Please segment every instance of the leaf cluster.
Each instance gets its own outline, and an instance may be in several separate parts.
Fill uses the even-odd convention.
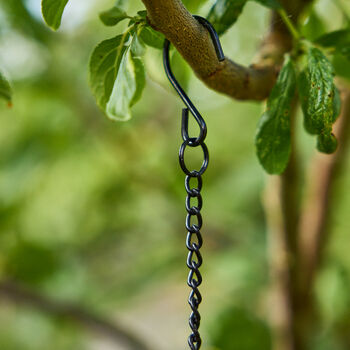
[[[317,38],[312,43],[304,39],[302,43],[303,47],[299,56],[294,56],[294,68],[291,67],[290,59],[288,57],[281,71],[275,86],[269,97],[266,112],[261,116],[256,137],[256,151],[260,162],[266,171],[271,174],[279,174],[283,172],[288,164],[291,144],[290,112],[292,107],[293,97],[297,89],[304,117],[304,127],[307,132],[317,136],[317,148],[320,152],[328,154],[335,152],[338,144],[336,137],[332,132],[332,127],[340,113],[341,107],[340,94],[334,82],[335,71],[332,63],[325,54],[324,49],[333,49],[330,53],[343,55],[345,59],[350,60],[350,29],[345,29],[328,33]],[[297,85],[292,83],[297,73]],[[275,105],[282,108],[270,108]]]
[[[124,11],[124,3],[119,1],[110,9],[101,13],[100,18],[103,23],[108,26],[114,26],[124,20],[129,19],[128,26],[124,33],[110,39],[102,41],[94,50],[90,59],[90,85],[98,104],[110,119],[122,121],[129,120],[131,116],[130,108],[140,99],[145,85],[145,71],[142,58],[145,52],[146,46],[150,46],[156,48],[162,48],[164,37],[159,33],[153,30],[149,25],[146,18],[146,11],[139,11],[136,16],[131,17]]]
[[[99,106],[110,119],[121,121],[129,120],[131,116],[130,108],[140,99],[145,85],[145,70],[143,61],[146,45],[158,49],[162,48],[164,38],[162,34],[153,30],[148,23],[146,17],[146,11],[140,11],[134,16],[127,15],[126,8],[127,2],[123,0],[118,0],[113,7],[100,13],[99,17],[103,24],[107,26],[115,26],[125,20],[129,21],[125,32],[114,37],[100,42],[93,51],[90,60],[89,68],[90,78],[90,85],[93,93]],[[68,0],[42,0],[42,7],[43,16],[48,26],[55,30],[59,28],[63,12]]]

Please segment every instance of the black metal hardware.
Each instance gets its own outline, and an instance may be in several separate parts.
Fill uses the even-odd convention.
[[[163,56],[164,69],[169,80],[186,106],[182,111],[182,118],[181,131],[183,142],[179,151],[179,160],[181,168],[186,175],[185,182],[185,187],[187,194],[185,205],[187,213],[185,226],[187,230],[186,246],[189,251],[187,259],[187,265],[190,270],[187,283],[191,290],[188,301],[192,311],[189,320],[189,324],[192,332],[188,338],[188,343],[191,350],[199,350],[201,346],[202,340],[199,331],[201,317],[198,310],[199,305],[203,299],[198,289],[202,281],[202,277],[199,269],[203,261],[200,251],[203,243],[203,239],[200,231],[202,226],[202,217],[200,212],[202,208],[202,198],[201,194],[202,184],[202,176],[208,166],[209,158],[209,154],[208,149],[204,142],[207,132],[206,124],[201,115],[175,78],[170,67],[169,51],[170,47],[170,41],[166,39],[164,43]],[[200,146],[203,152],[204,158],[201,169],[189,171],[185,163],[184,156],[187,146],[192,147]],[[205,18],[196,15],[192,16],[197,19],[209,32],[215,48],[219,62],[225,59],[223,52],[217,33],[210,23]],[[188,123],[189,111],[193,115],[199,127],[200,131],[198,137],[190,137],[188,131]],[[197,187],[191,187],[190,182],[192,177],[197,179]],[[191,198],[197,198],[197,205],[191,205]],[[191,223],[191,218],[196,218],[197,223]]]

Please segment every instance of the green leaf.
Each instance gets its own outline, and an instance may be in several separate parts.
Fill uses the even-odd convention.
[[[262,5],[275,10],[281,9],[282,7],[279,2],[280,1],[274,0],[254,0],[254,1],[259,3],[262,4]]]
[[[217,315],[209,328],[209,341],[213,348],[214,349],[247,350],[268,350],[272,349],[272,339],[271,332],[266,322],[260,319],[250,311],[234,306],[226,306],[224,310]]]
[[[4,99],[9,102],[11,102],[12,97],[12,93],[10,85],[7,79],[3,76],[1,72],[0,73],[0,97]]]
[[[324,33],[326,31],[324,22],[323,21],[317,13],[316,11],[312,10],[311,11],[306,19],[302,25],[300,29],[301,35],[307,39],[311,41],[313,41],[320,36],[320,33]]]
[[[236,22],[239,16],[242,12],[245,4],[246,4],[247,0],[217,0],[211,9],[207,17],[207,18],[212,24],[216,30],[219,35],[223,34],[226,31]]]
[[[137,14],[139,17],[145,19],[147,16],[147,11],[145,10],[141,10],[143,11],[138,11]]]
[[[334,78],[333,66],[320,50],[316,48],[310,48],[308,51],[308,60],[306,69],[302,73],[299,78],[299,90],[302,108],[303,108],[305,125],[308,132],[312,134],[319,134],[330,124],[334,118],[333,114],[334,88],[333,76]]]
[[[307,67],[300,75],[298,81],[299,94],[304,116],[304,124],[305,128],[309,133],[318,135],[317,142],[317,147],[321,152],[328,153],[334,152],[337,146],[337,142],[332,132],[332,125],[337,118],[340,112],[340,99],[339,92],[334,84],[334,70],[332,65],[320,50],[316,48],[309,48],[307,58]]]
[[[349,60],[343,55],[339,53],[337,53],[333,55],[332,63],[335,70],[335,75],[342,77],[348,80],[350,80],[350,67]]]
[[[346,45],[346,44],[350,43],[350,29],[345,29],[343,30],[339,30],[328,33],[323,35],[315,40],[315,43],[321,46],[326,47],[333,47]]]
[[[341,47],[339,51],[340,51],[340,53],[344,56],[349,60],[350,60],[350,42],[348,43],[342,47]]]
[[[101,12],[99,16],[102,22],[107,26],[113,26],[117,24],[123,20],[129,18],[129,17],[126,12],[122,9],[116,6],[115,6],[110,9],[106,11],[102,12]]]
[[[242,12],[244,7],[248,0],[217,0],[211,9],[207,17],[214,27],[219,35],[223,34],[225,32],[235,23]],[[252,0],[275,10],[281,9],[281,5],[279,4],[278,0]]]
[[[140,58],[134,55],[130,47],[124,52],[113,89],[112,93],[106,107],[106,113],[109,118],[119,121],[125,121],[131,118],[130,108],[138,101],[142,93],[145,83],[145,73],[143,64]]]
[[[341,110],[341,100],[340,93],[337,87],[335,85],[334,88],[334,92],[333,109],[333,116],[332,121],[333,123],[336,121],[340,114]]]
[[[143,10],[145,11],[139,11],[137,12],[137,16],[132,17],[127,25],[130,26],[134,24],[138,26],[141,24],[143,24],[142,25],[147,23],[147,18],[146,20],[147,15],[147,11]]]
[[[131,107],[137,103],[140,99],[142,95],[145,85],[146,81],[145,70],[144,65],[141,58],[139,57],[132,57],[133,59],[134,68],[135,72],[135,76],[136,90],[130,102],[130,107]]]
[[[90,60],[90,84],[98,104],[108,117],[114,120],[127,120],[131,118],[130,108],[138,101],[141,96],[145,83],[145,72],[143,63],[141,57],[144,53],[145,47],[137,32],[132,31],[133,37],[128,30],[127,32],[114,38],[101,42],[95,49]]]
[[[123,35],[119,35],[111,39],[102,41],[94,50],[90,59],[90,85],[97,102],[101,109],[105,111],[107,103],[110,97],[120,64],[123,55],[127,48],[127,42],[130,37],[129,33]]]
[[[334,153],[336,151],[338,144],[338,142],[335,136],[331,132],[327,131],[325,132],[320,134],[317,138],[317,148],[320,152],[328,154]]]
[[[317,44],[324,47],[331,47],[335,48],[336,53],[339,53],[346,57],[349,61],[350,59],[350,29],[343,29],[345,30],[340,30],[328,33],[320,37],[316,40],[316,44]]]
[[[147,25],[142,28],[142,29],[140,33],[140,36],[144,43],[149,46],[159,49],[163,49],[164,40],[165,38],[163,34],[153,29],[148,25]]]
[[[279,174],[283,172],[287,166],[291,150],[290,121],[291,103],[295,93],[296,85],[296,78],[294,66],[291,60],[287,59],[280,73],[276,83],[270,94],[267,104],[267,110],[262,116],[259,122],[255,142],[257,154],[260,162],[266,171],[271,174]]]
[[[42,12],[44,19],[48,26],[52,28],[53,30],[57,30],[61,24],[61,20],[63,12],[65,7],[68,2],[68,0],[42,0]]]
[[[131,51],[134,57],[140,57],[144,55],[146,49],[144,44],[141,38],[136,34],[135,33],[132,39],[130,47],[131,49]]]
[[[300,102],[303,111],[304,117],[304,126],[307,131],[308,132],[312,134],[317,134],[318,130],[315,131],[312,125],[311,120],[311,119],[308,114],[309,89],[310,82],[308,80],[307,75],[305,71],[303,71],[299,74],[298,81],[298,90]]]

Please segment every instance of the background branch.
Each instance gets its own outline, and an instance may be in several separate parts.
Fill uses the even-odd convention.
[[[0,281],[0,297],[16,303],[32,307],[55,316],[79,323],[92,330],[110,338],[110,339],[118,344],[123,344],[131,350],[150,350],[150,348],[133,334],[119,326],[104,319],[77,305],[65,302],[58,301],[28,289],[12,281],[5,280],[7,281]]]
[[[271,274],[274,286],[274,300],[278,313],[273,320],[276,342],[275,349],[287,349],[302,350],[306,348],[307,340],[313,327],[316,323],[312,292],[315,276],[322,261],[323,250],[328,240],[330,228],[329,224],[335,197],[336,181],[344,166],[350,135],[350,92],[348,88],[343,88],[341,94],[343,105],[341,114],[334,128],[339,144],[337,152],[331,155],[316,153],[309,172],[306,187],[306,196],[307,200],[301,209],[299,201],[300,196],[299,173],[295,156],[295,146],[293,150],[289,164],[285,172],[279,177],[270,177],[265,199],[265,206],[268,219],[270,243],[270,262]]]
[[[269,267],[271,283],[271,289],[269,307],[270,322],[273,334],[273,350],[295,350],[293,335],[293,310],[291,301],[290,288],[291,282],[289,270],[289,258],[287,241],[285,239],[284,224],[280,192],[282,182],[280,176],[271,176],[268,180],[263,200],[267,220],[268,232],[268,247]]]
[[[336,181],[344,166],[345,162],[350,135],[350,90],[346,88],[341,89],[342,105],[342,112],[335,125],[334,132],[338,139],[339,145],[337,150],[333,155],[316,154],[309,171],[308,178],[308,192],[306,195],[307,200],[304,206],[300,226],[300,250],[303,269],[303,278],[301,282],[305,294],[310,294],[317,269],[320,265],[325,244],[327,242],[330,228],[329,223],[331,216],[331,209],[334,203]]]
[[[292,102],[291,119],[291,146],[292,148],[290,158],[287,168],[281,176],[269,176],[264,199],[265,210],[267,219],[269,239],[269,249],[270,271],[272,283],[272,299],[273,306],[271,316],[271,322],[274,333],[274,349],[279,350],[304,350],[300,343],[297,330],[295,327],[297,315],[296,301],[297,297],[297,278],[298,266],[297,231],[299,215],[299,173],[295,143],[294,127],[298,103],[298,99],[296,97]]]

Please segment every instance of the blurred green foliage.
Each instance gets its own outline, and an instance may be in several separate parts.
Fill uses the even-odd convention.
[[[95,104],[87,83],[88,60],[93,47],[100,41],[117,34],[115,29],[102,27],[97,14],[114,4],[109,1],[72,1],[67,7],[60,32],[52,33],[44,27],[37,1],[18,1],[0,0],[0,66],[12,82],[14,94],[11,108],[0,102],[0,279],[12,279],[56,300],[68,300],[110,319],[114,319],[134,333],[142,335],[154,349],[174,350],[185,346],[188,314],[185,259],[184,202],[183,176],[177,162],[177,150],[180,143],[180,103],[168,85],[161,67],[161,52],[150,48],[146,54],[147,82],[144,97],[133,110],[134,118],[127,123],[114,123],[106,119]],[[204,283],[202,289],[204,300],[202,305],[204,349],[270,349],[270,333],[267,325],[269,281],[267,256],[268,244],[261,199],[265,176],[254,155],[254,134],[261,107],[254,103],[239,103],[210,91],[194,78],[182,64],[174,69],[187,83],[189,93],[208,122],[208,144],[211,154],[211,162],[204,180]],[[313,345],[315,349],[344,350],[349,348],[349,328],[350,262],[348,251],[350,226],[345,219],[350,207],[350,194],[342,189],[350,187],[349,164],[339,183],[339,199],[333,215],[333,235],[327,253],[327,259],[316,288],[322,325]],[[0,299],[0,350],[23,350],[120,349],[73,323],[59,320],[45,313]],[[250,62],[268,22],[268,10],[250,1],[235,25],[222,39],[226,54],[241,63]],[[338,10],[321,0],[316,9],[319,19],[328,25],[324,11],[339,19]],[[312,139],[305,134],[298,139],[304,163],[309,159]],[[200,8],[191,1],[186,2],[200,15],[208,12],[208,2]],[[129,1],[131,13],[144,9],[140,1]],[[191,154],[189,158],[196,165],[196,156]]]
[[[226,309],[220,316],[220,322],[216,322],[211,329],[211,338],[216,347],[220,349],[230,349],[253,350],[258,347],[261,350],[270,350],[272,345],[271,339],[271,335],[266,323],[254,317],[253,314],[244,309],[234,308],[231,307]]]

